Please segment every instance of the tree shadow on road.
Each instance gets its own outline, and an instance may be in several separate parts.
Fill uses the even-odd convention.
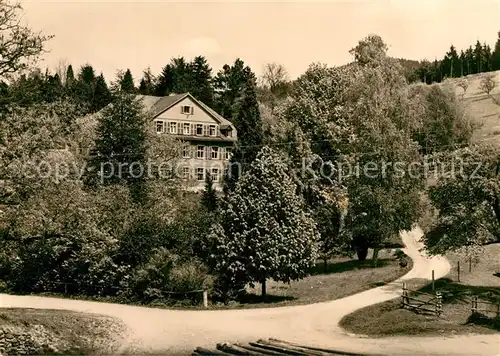
[[[238,297],[238,302],[242,304],[258,304],[279,303],[287,301],[291,301],[297,299],[297,298],[290,296],[283,296],[270,294],[266,294],[265,296],[253,293],[245,293]]]
[[[393,260],[389,259],[378,259],[375,267],[374,260],[368,259],[364,261],[355,260],[351,260],[340,262],[328,262],[325,269],[324,263],[318,262],[311,270],[311,275],[330,274],[356,270],[361,269],[367,269],[378,268],[386,266]]]

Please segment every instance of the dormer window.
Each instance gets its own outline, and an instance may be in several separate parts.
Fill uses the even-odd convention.
[[[183,105],[182,107],[181,105],[181,113],[184,114],[193,114],[194,108],[191,106],[187,105]]]

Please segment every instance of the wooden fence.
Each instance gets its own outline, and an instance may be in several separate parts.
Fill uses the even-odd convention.
[[[478,297],[477,296],[473,296],[471,300],[471,314],[475,314],[480,313],[487,315],[487,313],[495,313],[496,318],[500,318],[500,302],[494,303],[483,301],[478,301]],[[483,308],[479,308],[480,305]],[[487,307],[490,306],[492,307]]]
[[[438,318],[442,313],[442,296],[440,292],[435,292],[435,294],[431,294],[418,291],[410,290],[407,288],[407,284],[403,282],[402,301],[402,307],[413,311],[417,313],[430,313],[435,314]],[[410,297],[410,293],[413,294]]]

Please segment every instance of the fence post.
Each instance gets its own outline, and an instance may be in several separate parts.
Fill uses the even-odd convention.
[[[442,313],[442,296],[440,291],[436,292],[436,314],[439,318]]]
[[[459,283],[460,281],[460,261],[457,261],[457,278]]]
[[[477,312],[477,296],[473,296],[472,299],[471,314],[476,314]]]
[[[208,292],[205,288],[205,290],[203,290],[203,306],[206,308],[208,308]]]
[[[470,257],[469,260],[469,273],[471,273],[472,269],[472,257]]]
[[[406,282],[403,283],[403,287],[402,300],[403,308],[407,305],[409,301],[408,302],[408,297],[407,286]]]
[[[67,283],[65,283],[65,295],[67,295]]]
[[[432,291],[436,290],[435,289],[435,274],[433,269],[432,271]]]

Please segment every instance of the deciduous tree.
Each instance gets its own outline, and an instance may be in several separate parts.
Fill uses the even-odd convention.
[[[442,162],[443,167],[437,185],[430,188],[429,195],[433,204],[439,211],[438,219],[424,239],[427,250],[434,254],[442,254],[450,250],[457,250],[464,247],[472,248],[490,241],[500,241],[500,153],[497,147],[484,145],[464,148],[450,153],[441,154],[435,158]]]
[[[283,156],[265,146],[237,183],[235,189],[229,195],[221,213],[221,221],[214,226],[211,235],[218,249],[214,256],[219,274],[232,286],[242,282],[262,282],[262,295],[266,294],[266,280],[270,278],[274,280],[286,282],[299,279],[307,275],[309,268],[313,266],[317,255],[317,245],[318,236],[314,221],[304,210],[304,203],[296,193],[296,186],[288,174],[288,169]]]
[[[423,161],[417,145],[411,136],[418,122],[411,101],[408,96],[408,86],[397,62],[385,56],[385,47],[378,39],[376,45],[370,47],[369,56],[365,56],[366,46],[362,41],[357,48],[362,52],[354,55],[358,58],[368,58],[359,62],[359,67],[354,73],[354,78],[346,95],[347,117],[353,131],[352,138],[347,146],[346,155],[350,157],[350,162],[360,169],[360,173],[347,176],[346,182],[349,200],[346,222],[346,229],[351,234],[353,245],[356,249],[360,259],[365,259],[368,247],[379,248],[388,239],[411,227],[420,214],[420,193],[424,180],[420,171],[410,172],[411,164]],[[378,55],[374,49],[378,49]]]
[[[488,95],[494,90],[496,86],[495,75],[493,74],[487,74],[481,79],[480,84],[479,86],[482,91]]]
[[[47,36],[40,33],[35,33],[29,28],[21,24],[22,8],[19,3],[12,3],[7,0],[0,0],[0,80],[14,73],[18,73],[26,69],[39,58],[43,51],[45,43],[53,36]]]

